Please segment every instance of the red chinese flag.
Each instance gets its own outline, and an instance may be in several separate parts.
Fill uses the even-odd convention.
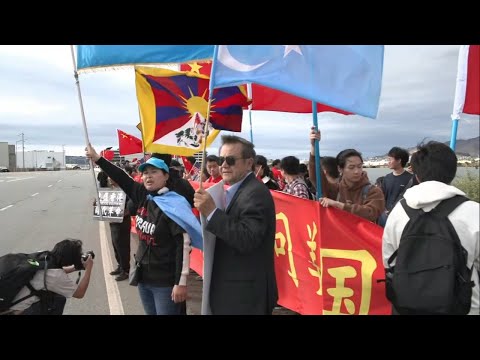
[[[468,53],[468,64],[465,100],[463,111],[464,113],[469,114],[480,115],[480,45],[470,45]]]
[[[192,169],[193,164],[191,164],[191,163],[185,156],[181,156],[182,161],[184,166],[187,173],[190,173]]]
[[[189,71],[198,74],[210,76],[212,64],[211,62],[194,62],[192,63],[185,63],[180,65],[180,71]]]
[[[104,157],[106,160],[111,161],[114,159],[114,151],[110,150],[109,151],[110,147],[109,149],[103,150],[100,152],[100,156]]]
[[[119,146],[119,151],[120,155],[124,155],[135,154],[143,152],[143,148],[141,140],[120,130],[117,129],[118,138]]]

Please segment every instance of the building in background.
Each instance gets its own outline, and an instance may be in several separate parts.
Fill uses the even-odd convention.
[[[64,152],[60,152],[41,150],[33,150],[31,151],[27,151],[23,154],[22,152],[17,152],[17,159],[16,163],[19,170],[25,168],[25,171],[48,170],[65,170],[65,159]]]
[[[4,169],[8,169],[8,171],[15,171],[15,145],[10,145],[6,142],[0,142],[0,168]]]

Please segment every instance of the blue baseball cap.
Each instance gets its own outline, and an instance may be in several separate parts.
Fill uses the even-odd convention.
[[[169,173],[169,168],[163,160],[158,158],[152,157],[145,162],[146,163],[141,164],[138,168],[139,171],[142,172],[144,171],[145,167],[149,165],[163,170],[168,173]]]

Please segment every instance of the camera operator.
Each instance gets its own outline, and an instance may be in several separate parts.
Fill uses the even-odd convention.
[[[82,246],[82,241],[74,239],[65,239],[56,244],[53,249],[49,254],[47,258],[49,265],[45,276],[45,271],[41,270],[37,271],[30,283],[35,290],[46,290],[48,302],[47,304],[37,296],[31,296],[9,308],[12,314],[31,315],[62,315],[66,302],[66,298],[83,298],[89,285],[90,278],[93,265],[93,259],[94,255],[92,250],[83,255]],[[29,288],[25,285],[16,296],[13,302],[30,294]],[[68,274],[74,271],[86,269],[80,281],[80,273],[78,279],[72,279]]]

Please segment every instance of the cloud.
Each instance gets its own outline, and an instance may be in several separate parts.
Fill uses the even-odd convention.
[[[451,128],[450,116],[453,104],[457,67],[458,45],[408,45],[394,46],[386,45],[382,91],[378,116],[375,120],[353,115],[347,116],[331,113],[318,114],[318,123],[322,133],[319,152],[323,155],[335,155],[344,148],[356,148],[367,157],[386,153],[393,146],[411,147],[425,138],[446,141],[450,140]],[[67,155],[83,155],[85,143],[84,131],[69,45],[39,46],[2,45],[0,51],[0,140],[14,144],[21,139],[20,132],[25,134],[27,150],[42,149],[60,151],[64,144]],[[117,146],[116,128],[141,138],[136,126],[139,121],[138,107],[136,98],[133,67],[123,69],[81,73],[79,77],[86,122],[90,141],[98,149],[110,146]],[[305,160],[308,156],[309,146],[308,134],[312,121],[311,114],[296,114],[256,111],[252,113],[253,138],[257,152],[269,158],[280,158],[291,154]],[[479,132],[479,117],[465,115],[459,124],[458,139],[477,137]],[[249,113],[245,110],[241,136],[250,139]],[[220,135],[208,150],[211,154],[216,153],[220,144]]]

